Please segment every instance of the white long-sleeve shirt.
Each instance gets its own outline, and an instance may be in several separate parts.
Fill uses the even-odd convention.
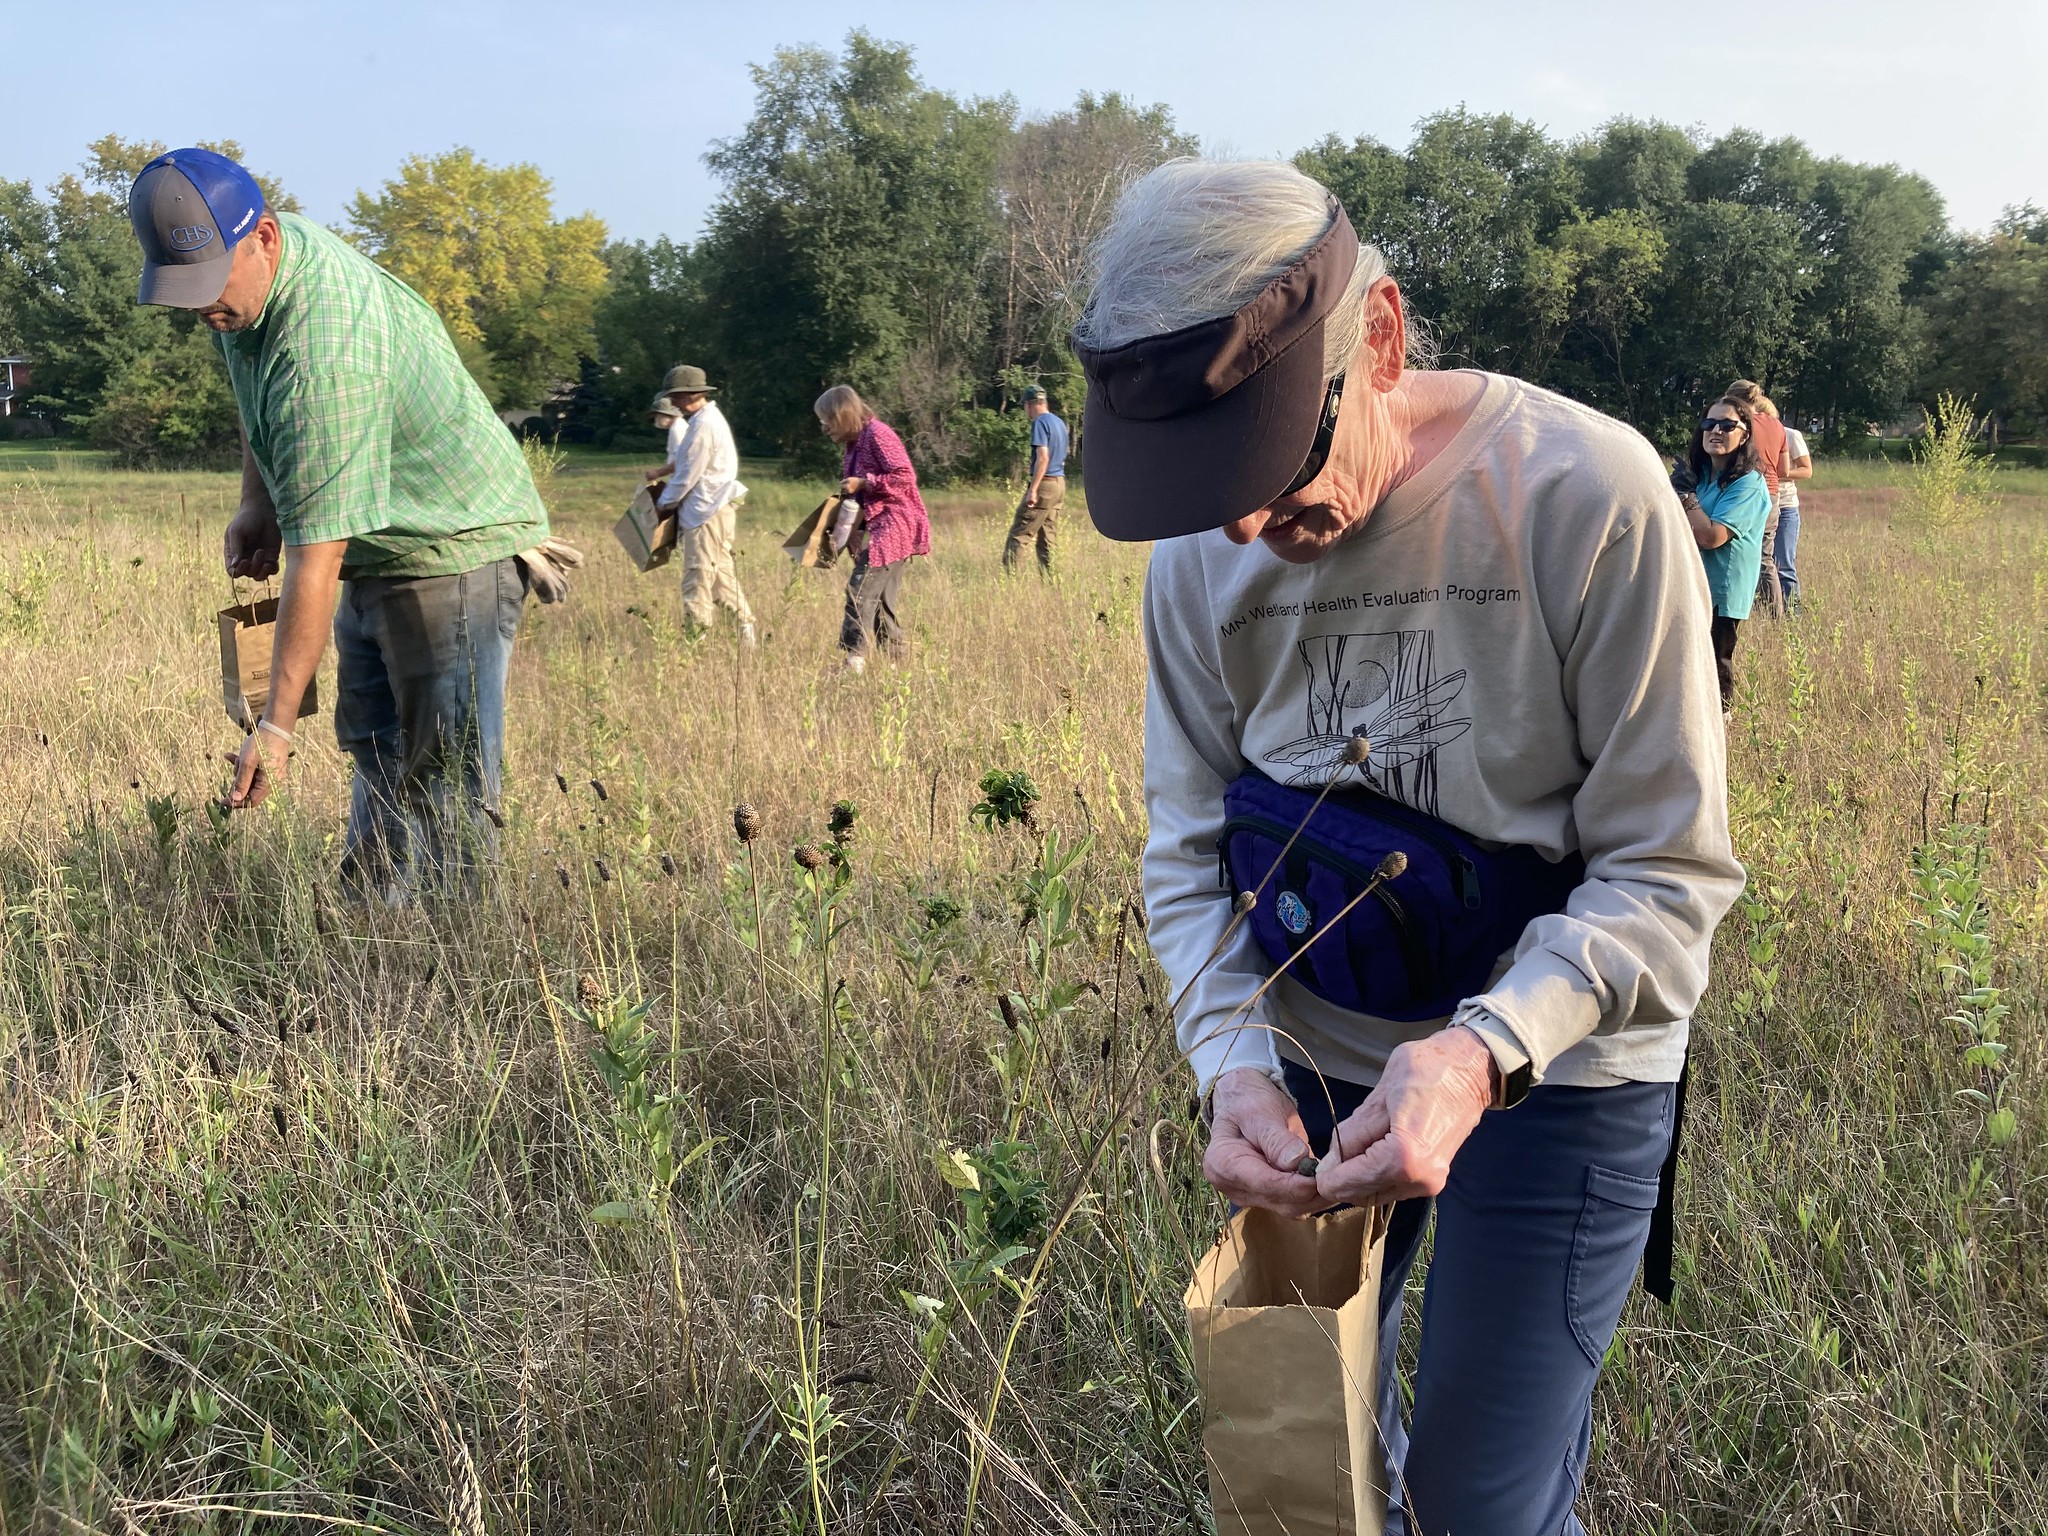
[[[680,527],[699,528],[744,489],[738,483],[739,456],[730,428],[715,402],[707,402],[693,415],[679,419],[680,433],[671,425],[669,478],[658,505],[663,509],[676,509]]]
[[[1711,612],[1699,555],[1657,453],[1633,430],[1561,397],[1505,377],[1488,375],[1469,421],[1440,455],[1377,507],[1361,531],[1305,567],[1212,533],[1158,544],[1148,573],[1145,779],[1150,828],[1144,866],[1149,940],[1176,994],[1195,977],[1228,923],[1232,893],[1218,883],[1223,787],[1250,766],[1280,781],[1315,786],[1340,771],[1484,839],[1532,845],[1554,860],[1577,849],[1588,871],[1563,913],[1534,919],[1487,989],[1450,1017],[1480,1030],[1506,1065],[1528,1061],[1538,1081],[1584,1086],[1676,1079],[1707,972],[1711,934],[1743,886],[1727,828],[1724,736],[1710,644]],[[1444,1026],[1379,1020],[1335,1007],[1284,975],[1248,1017],[1293,1036],[1226,1026],[1273,969],[1245,924],[1177,1010],[1179,1040],[1204,1089],[1222,1070],[1251,1065],[1278,1076],[1281,1055],[1349,1081],[1375,1082],[1394,1046]],[[1362,770],[1340,765],[1346,737],[1363,727],[1373,747]]]

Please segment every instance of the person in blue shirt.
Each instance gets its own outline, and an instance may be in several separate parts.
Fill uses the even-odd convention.
[[[1035,385],[1025,391],[1024,408],[1030,423],[1030,472],[1026,491],[1016,511],[1004,549],[1003,564],[1005,571],[1013,570],[1027,545],[1035,540],[1041,574],[1051,575],[1058,517],[1064,502],[1065,468],[1070,436],[1065,421],[1051,411],[1045,390]]]
[[[1692,436],[1684,465],[1674,477],[1704,563],[1713,604],[1712,639],[1724,717],[1731,711],[1735,677],[1733,659],[1740,623],[1749,616],[1761,567],[1764,531],[1772,506],[1771,492],[1758,464],[1752,437],[1752,407],[1735,398],[1723,397],[1709,405]]]

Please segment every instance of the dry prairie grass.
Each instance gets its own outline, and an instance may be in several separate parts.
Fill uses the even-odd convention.
[[[761,616],[762,650],[681,637],[671,574],[631,574],[606,531],[632,470],[578,459],[557,480],[560,525],[594,555],[565,610],[531,609],[514,668],[504,889],[471,910],[370,913],[329,889],[344,775],[322,720],[308,728],[288,800],[225,828],[203,811],[228,740],[211,653],[225,476],[141,477],[57,470],[0,492],[0,793],[17,809],[0,841],[0,1530],[244,1530],[275,1517],[360,1529],[765,1531],[958,1527],[973,1483],[981,1530],[1201,1530],[1205,1516],[1179,1309],[1188,1252],[1221,1218],[1187,1137],[1166,1140],[1174,1210],[1144,1172],[1145,1130],[1188,1113],[1130,902],[1140,841],[1138,555],[1071,527],[1063,582],[999,581],[1000,499],[938,497],[937,557],[912,579],[910,659],[850,681],[836,672],[837,577],[790,580],[774,541],[812,492],[763,480],[744,525],[742,573]],[[2048,827],[2048,504],[2029,486],[1949,546],[1886,522],[1893,493],[1827,483],[1809,498],[1803,621],[1745,626],[1733,800],[1752,893],[1725,926],[1697,1050],[1676,1310],[1633,1303],[1600,1394],[1587,1511],[1597,1530],[1981,1532],[2048,1528],[2048,1163],[2041,1025]],[[1042,791],[1037,834],[969,822],[986,769],[1024,770]],[[1048,1212],[1105,1133],[1108,1145],[1020,1314],[1020,1289]],[[845,874],[793,864],[841,799],[857,808]],[[765,828],[743,852],[729,818],[744,796]],[[1114,1090],[1135,1071],[1144,1101],[1121,1115]]]

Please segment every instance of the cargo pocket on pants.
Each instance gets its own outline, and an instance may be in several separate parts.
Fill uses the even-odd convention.
[[[1566,1288],[1567,1314],[1572,1333],[1591,1364],[1599,1368],[1613,1337],[1648,1235],[1651,1213],[1657,1204],[1659,1185],[1656,1177],[1639,1177],[1594,1165],[1587,1168],[1586,1190],[1576,1229]]]

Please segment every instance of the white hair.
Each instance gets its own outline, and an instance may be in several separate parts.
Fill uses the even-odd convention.
[[[1285,161],[1177,159],[1163,163],[1125,190],[1092,253],[1093,289],[1074,331],[1077,341],[1096,350],[1112,349],[1146,336],[1175,331],[1238,310],[1313,245],[1332,223],[1331,193]],[[1361,241],[1358,260],[1344,293],[1325,321],[1323,374],[1326,381],[1349,368],[1363,333],[1368,289],[1387,272],[1380,250]]]

